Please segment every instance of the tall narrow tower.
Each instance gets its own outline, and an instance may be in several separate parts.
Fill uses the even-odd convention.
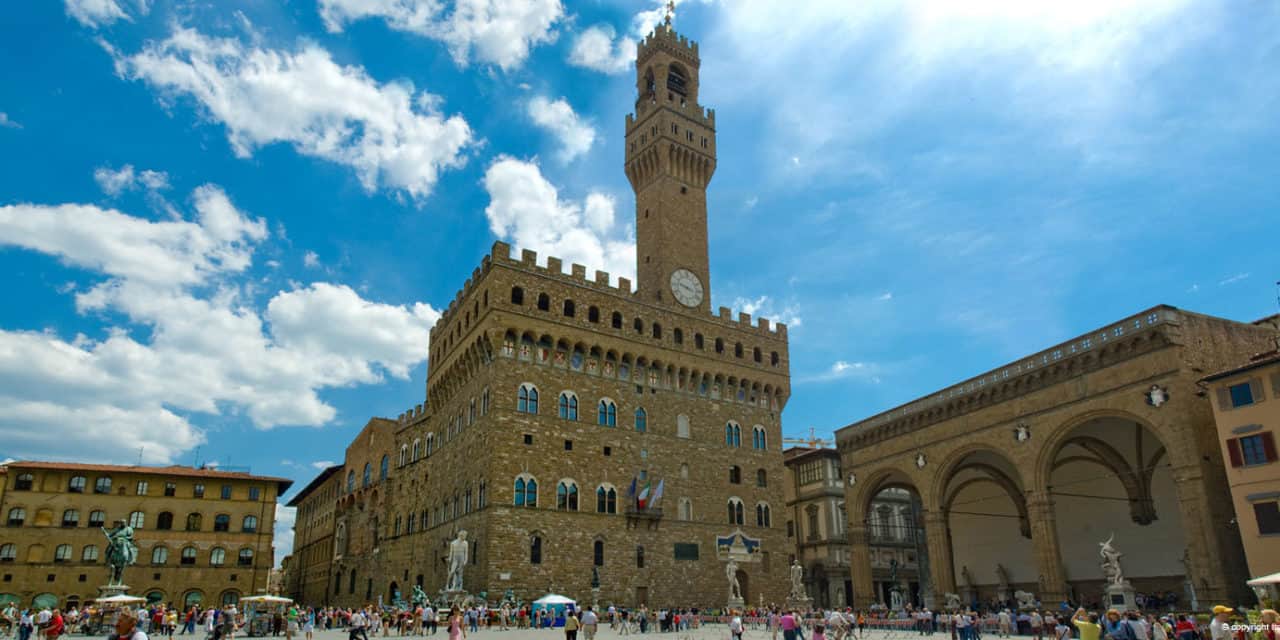
[[[637,97],[634,114],[626,117],[626,172],[636,196],[637,262],[637,292],[646,301],[661,301],[710,312],[710,295],[706,189],[716,167],[714,110],[705,110],[697,103],[700,61],[697,43],[677,35],[668,22],[659,26],[637,46]]]

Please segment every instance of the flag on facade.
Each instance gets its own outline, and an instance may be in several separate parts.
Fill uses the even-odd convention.
[[[650,508],[656,508],[663,494],[664,484],[664,479],[661,479],[656,487],[650,500]]]
[[[647,480],[645,485],[638,496],[638,505],[640,509],[645,509],[650,494],[651,484]]]
[[[629,487],[627,495],[629,499],[633,500],[635,499],[637,484],[636,479],[634,476]]]

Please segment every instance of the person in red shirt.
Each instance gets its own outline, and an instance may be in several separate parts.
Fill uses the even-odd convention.
[[[48,640],[55,640],[65,632],[65,626],[61,611],[55,608],[52,613],[52,617],[44,631],[45,638]]]

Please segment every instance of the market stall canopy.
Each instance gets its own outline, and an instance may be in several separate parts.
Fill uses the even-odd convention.
[[[576,604],[576,601],[570,598],[557,594],[548,594],[537,600],[535,600],[533,604],[538,605],[559,605]]]
[[[138,604],[146,602],[145,598],[121,594],[112,596],[95,600],[96,604]]]
[[[1270,585],[1280,585],[1280,572],[1256,578],[1248,581],[1248,586],[1254,587]]]

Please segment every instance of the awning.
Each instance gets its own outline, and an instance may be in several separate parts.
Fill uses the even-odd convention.
[[[1247,584],[1252,587],[1271,585],[1280,585],[1280,571],[1269,575],[1256,578],[1249,580]]]

